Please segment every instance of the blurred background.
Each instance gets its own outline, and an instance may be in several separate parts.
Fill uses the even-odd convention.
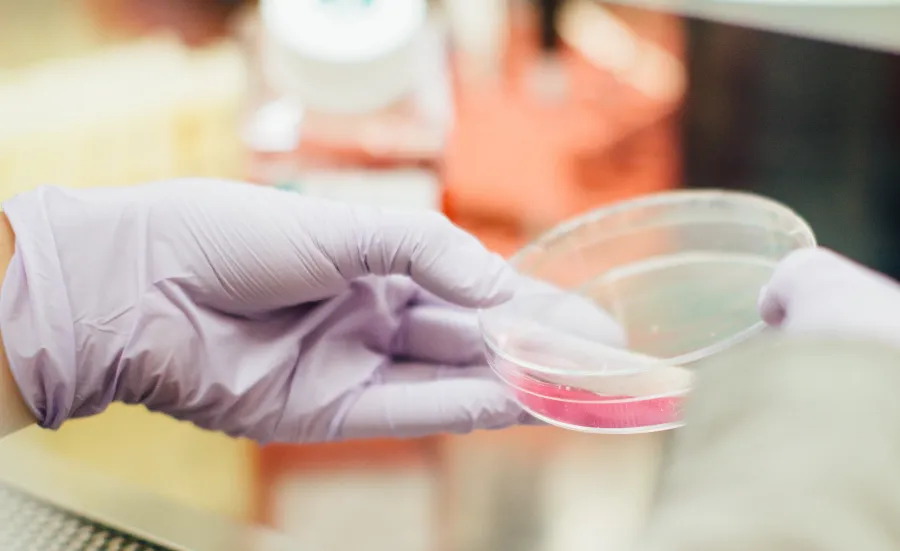
[[[808,219],[824,244],[897,277],[900,271],[900,55],[890,53],[892,33],[900,38],[900,8],[886,0],[861,23],[833,7],[804,6],[836,33],[843,44],[669,14],[654,8],[605,4],[593,1],[449,0],[428,2],[429,16],[405,56],[381,51],[364,70],[339,75],[344,87],[309,82],[311,60],[290,51],[291,37],[308,32],[302,19],[275,25],[260,16],[258,3],[227,0],[0,0],[0,199],[46,183],[68,186],[124,186],[183,175],[231,178],[349,201],[440,210],[505,256],[567,217],[631,196],[680,187],[719,187],[752,190],[784,201]],[[550,428],[419,440],[259,448],[134,408],[116,406],[98,417],[70,423],[58,433],[27,431],[0,443],[0,451],[30,448],[183,505],[293,533],[321,550],[464,551],[623,549],[650,498],[662,437],[581,435]],[[300,94],[355,107],[353,116],[297,99]],[[362,108],[378,91],[394,94],[379,106]],[[754,14],[751,0],[736,10]]]

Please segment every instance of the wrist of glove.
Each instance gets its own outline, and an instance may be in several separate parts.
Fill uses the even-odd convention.
[[[0,337],[0,438],[26,427],[35,423],[35,418],[24,401],[10,369],[1,335]],[[5,214],[0,213],[0,282],[4,278],[10,261],[13,255],[15,243],[14,235]]]

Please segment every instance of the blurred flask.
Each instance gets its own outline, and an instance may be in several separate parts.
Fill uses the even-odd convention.
[[[446,34],[442,21],[425,0],[261,0],[258,12],[243,20],[241,30],[251,77],[250,99],[241,135],[250,155],[250,179],[261,184],[279,186],[310,195],[382,206],[441,209],[440,163],[453,112]]]

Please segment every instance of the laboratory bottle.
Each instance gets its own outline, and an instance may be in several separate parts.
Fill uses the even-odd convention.
[[[277,186],[310,195],[381,206],[440,209],[442,190],[440,172],[443,149],[453,113],[447,34],[442,16],[425,0],[261,0],[258,9],[241,24],[242,45],[245,49],[249,79],[248,103],[240,134],[249,154],[249,180],[262,184]]]

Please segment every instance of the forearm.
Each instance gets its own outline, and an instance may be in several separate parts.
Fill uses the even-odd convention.
[[[0,334],[0,439],[10,434],[35,423],[35,418],[23,400],[18,386],[14,380],[12,375],[2,339],[2,334]],[[5,278],[6,272],[15,249],[15,235],[5,214],[0,211],[0,286]]]
[[[687,426],[673,436],[655,506],[639,551],[796,551],[894,550],[900,548],[900,414],[897,390],[900,386],[900,350],[870,343],[812,342],[807,341],[757,349],[746,355],[700,369],[696,390],[686,413]]]

